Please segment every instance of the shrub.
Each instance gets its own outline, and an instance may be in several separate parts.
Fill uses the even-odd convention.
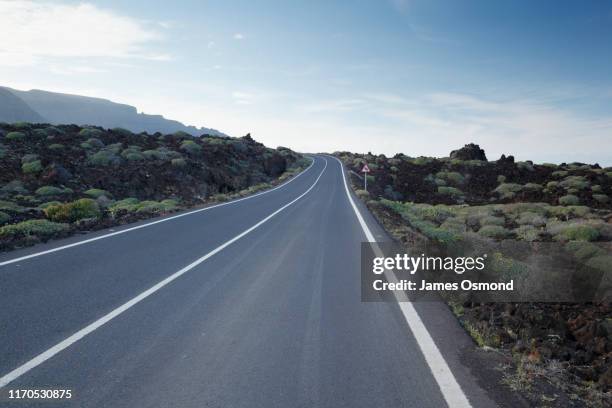
[[[57,223],[46,220],[34,219],[36,220],[29,220],[14,224],[6,225],[0,228],[0,238],[21,238],[34,236],[43,239],[50,238],[58,234],[65,232],[69,229],[69,226],[65,224]]]
[[[585,177],[581,176],[568,176],[558,184],[562,187],[566,189],[581,190],[588,188],[590,184]]]
[[[531,225],[522,225],[514,230],[514,232],[518,238],[524,241],[531,242],[538,240],[540,237],[540,233],[538,229]]]
[[[35,161],[39,159],[39,156],[35,154],[26,154],[21,158],[21,162],[22,164],[31,162]]]
[[[173,167],[182,168],[187,166],[187,163],[185,159],[181,158],[171,159],[171,163]]]
[[[465,179],[464,179],[463,175],[457,172],[449,172],[443,171],[438,173],[437,172],[436,177],[447,181],[451,183],[456,185],[460,185],[464,183]]]
[[[73,192],[71,189],[67,188],[61,188],[53,186],[45,186],[38,188],[35,193],[40,196],[58,196],[67,194],[71,194]]]
[[[79,131],[79,136],[86,138],[98,138],[102,136],[104,132],[99,129],[93,128],[84,128]]]
[[[191,140],[187,140],[183,142],[182,141],[180,148],[190,154],[196,154],[202,151],[202,147],[193,141]]]
[[[138,208],[139,200],[135,198],[128,198],[116,202],[109,207],[109,212],[114,216],[121,211],[133,212]]]
[[[564,177],[568,175],[568,171],[562,170],[558,170],[551,173],[551,176],[556,178],[560,178]]]
[[[0,201],[0,210],[4,212],[17,213],[22,213],[26,211],[26,209],[20,206],[16,203],[11,201]]]
[[[44,209],[45,214],[51,221],[70,222],[74,222],[82,219],[95,218],[99,218],[101,215],[100,208],[95,200],[87,198],[84,198],[68,203],[56,205],[52,205]]]
[[[97,152],[88,159],[88,163],[95,166],[110,166],[119,164],[122,160],[116,154],[111,151],[105,149]]]
[[[115,127],[117,128],[113,128],[112,131],[113,132],[124,137],[128,137],[133,135],[133,133],[129,130],[119,127]]]
[[[128,161],[140,161],[145,159],[145,156],[138,150],[131,147],[129,148],[124,150],[121,154],[122,157]]]
[[[592,196],[594,200],[595,200],[600,203],[605,203],[609,202],[609,198],[607,195],[603,194],[593,194]]]
[[[5,139],[10,140],[16,140],[14,141],[22,140],[26,138],[26,134],[22,132],[16,131],[12,132],[8,132],[10,133],[6,134]]]
[[[580,201],[578,197],[572,194],[568,194],[559,198],[559,204],[562,205],[566,206],[571,205],[577,205],[581,202]]]
[[[603,190],[601,186],[602,185],[593,185],[591,188],[592,192],[597,193],[602,192]]]
[[[539,184],[535,183],[528,183],[524,185],[524,189],[526,190],[535,191],[541,191],[543,188],[543,186]]]
[[[361,189],[359,189],[355,191],[355,193],[360,199],[365,200],[369,198],[370,196],[369,192],[366,191]]]
[[[87,143],[91,146],[96,148],[100,148],[104,147],[104,144],[100,139],[96,138],[90,138],[85,142]]]
[[[54,143],[54,144],[49,145],[48,148],[50,150],[56,151],[63,150],[65,146],[61,144]]]
[[[497,225],[484,225],[478,232],[479,234],[489,238],[497,239],[501,239],[506,238],[512,234],[508,230],[501,226]]]
[[[550,190],[552,190],[556,189],[559,184],[559,182],[557,181],[551,181],[547,183],[546,188]]]
[[[531,212],[525,212],[520,214],[519,218],[517,220],[518,225],[525,225],[529,224],[538,227],[543,227],[546,223],[546,219],[542,216],[538,214]]]
[[[498,175],[497,177],[497,181],[500,185],[501,184],[505,183],[506,179],[506,176],[504,175]]]
[[[548,228],[551,235],[553,235],[555,240],[560,241],[594,241],[598,239],[600,234],[596,228],[590,225],[581,223],[561,223]]]
[[[22,166],[22,172],[25,174],[36,174],[42,171],[43,168],[40,160],[35,160],[35,161],[23,163]]]
[[[482,226],[491,225],[495,225],[502,226],[505,224],[505,220],[503,217],[489,216],[485,216],[481,218],[480,217],[479,224]]]
[[[84,192],[84,194],[95,199],[100,197],[102,196],[111,197],[111,195],[108,191],[101,189],[93,188],[95,189],[90,189]]]
[[[38,208],[43,210],[51,206],[56,205],[62,204],[61,202],[57,201],[49,201],[51,202],[46,202],[38,206]]]
[[[1,212],[0,210],[0,225],[1,225],[5,224],[10,221],[11,218],[10,215],[9,215],[4,212]]]
[[[437,193],[441,195],[445,195],[453,197],[458,197],[463,196],[463,192],[460,190],[454,187],[440,186],[438,186]]]
[[[507,199],[513,198],[516,194],[522,190],[523,186],[520,185],[515,183],[502,183],[494,190],[493,191],[498,194],[502,198],[509,198]]]
[[[573,254],[573,256],[579,260],[583,261],[590,258],[597,256],[606,254],[605,250],[590,242],[582,241],[570,241],[565,245],[565,249]]]

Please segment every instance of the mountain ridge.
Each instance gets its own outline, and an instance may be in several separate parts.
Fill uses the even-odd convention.
[[[161,115],[154,115],[138,112],[136,107],[126,104],[114,102],[108,99],[34,89],[27,91],[18,90],[7,87],[0,86],[0,121],[11,123],[21,121],[56,124],[68,124],[100,126],[106,128],[121,127],[137,133],[141,132],[156,133],[154,132],[169,133],[181,131],[197,136],[204,134],[219,136],[228,136],[216,129],[201,127],[189,126],[175,120],[165,118]]]

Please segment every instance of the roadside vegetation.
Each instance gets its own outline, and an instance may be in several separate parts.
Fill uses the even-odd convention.
[[[10,124],[0,123],[0,251],[24,246],[71,234],[75,232],[104,228],[164,214],[199,205],[226,200],[260,191],[291,177],[309,164],[309,160],[286,148],[270,149],[252,139],[250,135],[240,138],[209,136],[194,137],[182,132],[171,134],[135,134],[123,129],[22,123]]]
[[[515,162],[511,156],[488,162],[484,152],[477,145],[467,145],[447,158],[409,157],[402,154],[391,157],[336,152],[349,170],[358,173],[365,162],[371,169],[367,192],[363,191],[363,182],[352,173],[351,180],[357,196],[362,199],[393,238],[410,250],[420,253],[421,248],[431,248],[453,256],[467,256],[470,250],[490,253],[489,265],[497,276],[519,278],[529,273],[550,273],[534,260],[541,259],[543,246],[552,247],[575,268],[604,277],[598,303],[478,302],[466,295],[440,294],[477,344],[485,349],[493,349],[505,356],[506,363],[498,369],[503,370],[503,382],[512,389],[520,391],[539,407],[561,405],[605,407],[612,403],[612,306],[609,300],[612,288],[612,205],[612,169],[580,163],[562,164],[535,164],[531,162]]]

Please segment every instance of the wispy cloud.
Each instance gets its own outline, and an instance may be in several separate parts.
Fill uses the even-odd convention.
[[[142,58],[156,60],[165,60],[170,57],[166,54],[156,53],[147,48],[149,44],[161,39],[161,35],[150,26],[141,21],[112,12],[87,3],[75,4],[66,4],[17,0],[13,1],[0,1],[0,14],[2,18],[3,32],[11,34],[0,36],[0,65],[25,65],[34,64],[46,58],[79,57]]]
[[[235,33],[233,36],[234,39],[237,40],[241,40],[245,38],[245,36],[241,33]]]

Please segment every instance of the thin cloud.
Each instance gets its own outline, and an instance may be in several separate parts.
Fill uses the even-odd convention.
[[[3,17],[3,31],[12,34],[0,36],[0,65],[31,65],[48,58],[101,57],[122,58],[134,57],[158,60],[167,60],[167,56],[160,58],[164,54],[152,53],[146,46],[161,39],[161,35],[142,22],[86,3],[73,4],[44,3],[29,1],[0,1],[0,13]]]
[[[241,40],[245,38],[243,34],[239,33],[235,33],[233,36],[233,38],[237,40]]]

